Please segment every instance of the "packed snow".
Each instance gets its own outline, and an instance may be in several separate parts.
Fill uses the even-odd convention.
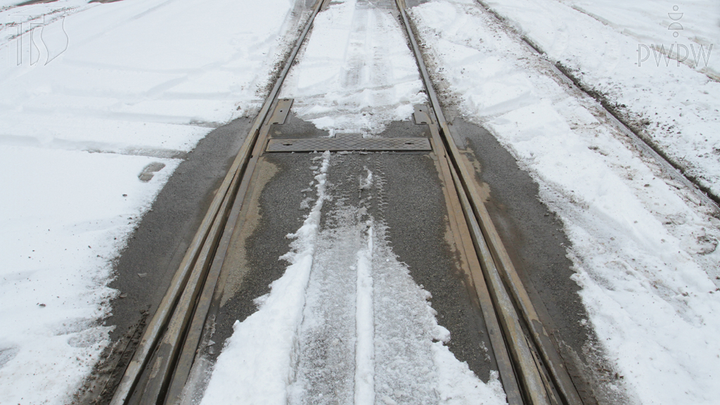
[[[214,367],[202,404],[238,403],[265,404],[358,404],[369,405],[377,403],[505,404],[505,395],[495,372],[486,385],[463,362],[459,362],[444,344],[450,337],[448,331],[437,324],[434,311],[429,304],[430,294],[415,283],[405,264],[398,261],[387,240],[385,224],[368,213],[372,204],[378,204],[384,181],[368,172],[366,176],[358,175],[357,190],[364,190],[358,206],[349,205],[341,195],[332,195],[328,188],[328,173],[334,165],[344,164],[337,156],[327,152],[314,158],[320,161],[315,172],[316,199],[301,228],[293,234],[292,251],[282,257],[290,263],[282,277],[272,283],[270,293],[257,299],[258,310],[243,321],[235,323],[233,335],[229,338]],[[321,212],[326,212],[330,219],[321,222]]]
[[[17,7],[18,0],[0,2],[0,123],[0,256],[2,260],[0,287],[0,403],[68,403],[108,342],[108,330],[101,322],[111,311],[108,301],[119,293],[106,287],[113,276],[111,263],[174,169],[201,138],[218,125],[257,109],[273,68],[286,46],[283,38],[295,22],[290,15],[296,4],[289,0],[252,1],[130,0],[107,4],[70,0]]]
[[[367,0],[349,0],[335,3],[316,17],[313,30],[299,63],[294,66],[283,87],[282,96],[296,99],[292,109],[300,118],[313,122],[317,127],[335,133],[358,133],[369,135],[381,133],[389,122],[406,119],[413,113],[413,105],[427,102],[414,58],[406,44],[404,35],[399,23],[388,8]],[[391,2],[385,3],[393,7]]]
[[[436,0],[414,8],[411,12],[434,68],[436,82],[448,83],[442,93],[449,102],[455,101],[466,118],[488,128],[511,152],[539,184],[541,200],[562,219],[572,246],[568,247],[589,319],[613,369],[607,384],[636,404],[716,403],[720,393],[716,380],[720,375],[720,344],[716,338],[720,330],[720,295],[716,292],[720,255],[717,249],[720,223],[709,208],[699,205],[692,194],[664,176],[653,162],[643,160],[621,132],[609,124],[595,101],[568,86],[549,63],[476,2],[469,0]],[[563,14],[546,14],[516,5],[524,2],[503,2],[501,9],[509,15],[534,13],[527,30],[561,29],[582,21]],[[705,79],[701,88],[679,77],[652,91],[685,87],[691,92],[711,91],[717,83]],[[695,98],[685,104],[689,110],[718,105],[720,98],[713,96],[705,101]],[[640,100],[648,105],[669,106],[663,97],[652,99],[650,91]],[[713,119],[715,112],[686,118],[691,124],[705,125],[701,118]],[[540,10],[565,6],[554,1],[535,2]],[[604,33],[587,24],[582,27],[588,38]],[[626,79],[622,69],[605,72],[618,81]],[[645,73],[652,77],[663,77],[668,71],[661,69]],[[692,135],[681,135],[677,143],[691,143]],[[638,87],[627,84],[621,91],[635,91]],[[687,75],[700,75],[693,69],[685,68]],[[570,36],[562,35],[570,48]],[[707,135],[715,144],[719,137]]]

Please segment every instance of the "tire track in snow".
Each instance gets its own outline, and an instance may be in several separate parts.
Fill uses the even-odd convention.
[[[373,241],[373,229],[371,224],[367,234],[367,249],[359,252],[357,256],[357,305],[356,318],[357,334],[356,357],[355,388],[355,404],[370,405],[375,402],[374,381],[374,350],[373,293],[372,263]]]
[[[374,251],[373,230],[373,222],[371,218],[365,222],[368,228],[366,235],[366,248],[357,253],[356,320],[356,331],[357,335],[356,354],[355,389],[355,404],[362,405],[371,405],[375,403],[374,380],[374,328],[372,260]],[[360,192],[372,187],[373,173],[365,167],[367,174],[366,178],[360,180]],[[361,205],[367,205],[371,197],[367,197],[361,201]],[[361,212],[366,211],[364,206]]]
[[[355,213],[348,211],[337,219],[337,228],[324,232],[323,237],[319,238],[309,286],[303,320],[298,339],[298,354],[296,380],[291,389],[291,403],[300,404],[353,403],[353,380],[355,360],[354,355],[356,342],[355,313],[356,262],[357,254],[363,243],[362,234],[358,226],[353,226]]]

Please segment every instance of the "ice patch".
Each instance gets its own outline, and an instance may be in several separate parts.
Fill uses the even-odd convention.
[[[363,190],[369,189],[373,184],[373,175],[372,171],[371,171],[366,167],[364,168],[367,172],[367,176],[366,177],[361,179],[360,184],[360,189]]]

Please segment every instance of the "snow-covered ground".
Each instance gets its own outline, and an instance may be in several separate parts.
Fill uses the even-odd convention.
[[[298,18],[291,18],[291,10],[304,8],[304,1],[281,0],[264,1],[130,0],[107,4],[62,0],[52,3],[15,7],[18,1],[2,1],[0,11],[0,222],[0,403],[67,403],[108,342],[108,331],[100,321],[112,311],[107,301],[118,293],[106,287],[112,276],[111,262],[182,158],[214,127],[257,109],[274,66],[287,45],[282,39]]]
[[[541,200],[560,216],[572,245],[569,249],[590,321],[613,369],[607,386],[637,404],[717,403],[720,392],[720,344],[716,338],[720,330],[720,296],[716,293],[720,254],[717,249],[720,221],[710,215],[710,210],[697,204],[693,195],[662,175],[656,164],[642,159],[624,135],[607,122],[595,101],[566,85],[547,60],[543,59],[474,0],[437,0],[416,7],[411,11],[433,63],[435,76],[448,85],[442,92],[449,103],[456,103],[467,119],[487,127],[514,155],[539,184]],[[619,93],[644,92],[636,104],[664,110],[666,115],[660,118],[687,122],[666,150],[670,155],[687,146],[699,154],[704,146],[692,145],[697,134],[687,128],[703,128],[709,144],[718,145],[716,110],[720,105],[717,83],[687,66],[668,68],[623,67],[633,55],[619,54],[615,68],[588,58],[598,41],[612,41],[615,33],[602,24],[597,27],[579,17],[552,11],[566,6],[553,0],[490,2],[513,22],[514,16],[527,17],[520,26],[552,54],[555,46],[576,63],[584,78],[601,74],[613,77]],[[714,188],[719,185],[717,154],[704,169]],[[688,98],[681,107],[674,107],[665,92],[682,88]],[[596,2],[593,9],[612,20],[608,3]],[[642,8],[655,3],[634,3],[632,7]],[[659,79],[668,80],[661,86],[653,86]],[[540,33],[552,35],[545,41]],[[568,30],[582,26],[582,32]]]
[[[483,2],[501,16],[507,18],[514,27],[546,53],[551,61],[561,63],[587,87],[605,95],[617,108],[618,112],[642,131],[642,135],[660,148],[689,175],[720,198],[720,111],[718,104],[720,95],[720,3],[708,0],[615,2],[611,0],[590,1],[584,0],[489,0]]]
[[[388,123],[409,118],[413,111],[413,105],[427,102],[416,64],[406,44],[404,35],[396,19],[387,9],[378,7],[373,1],[350,0],[339,2],[317,16],[314,27],[314,34],[307,44],[299,66],[291,71],[282,90],[282,96],[296,99],[292,110],[301,118],[313,122],[317,127],[332,132],[375,134],[383,131]],[[384,4],[392,6],[390,2]]]

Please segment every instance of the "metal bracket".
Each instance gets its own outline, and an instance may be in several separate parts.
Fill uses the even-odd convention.
[[[433,123],[432,119],[430,115],[429,107],[425,105],[415,105],[414,108],[413,118],[416,125],[427,124],[431,124]]]
[[[286,120],[292,106],[294,99],[279,99],[275,108],[268,122],[268,125],[277,124],[283,125]]]

